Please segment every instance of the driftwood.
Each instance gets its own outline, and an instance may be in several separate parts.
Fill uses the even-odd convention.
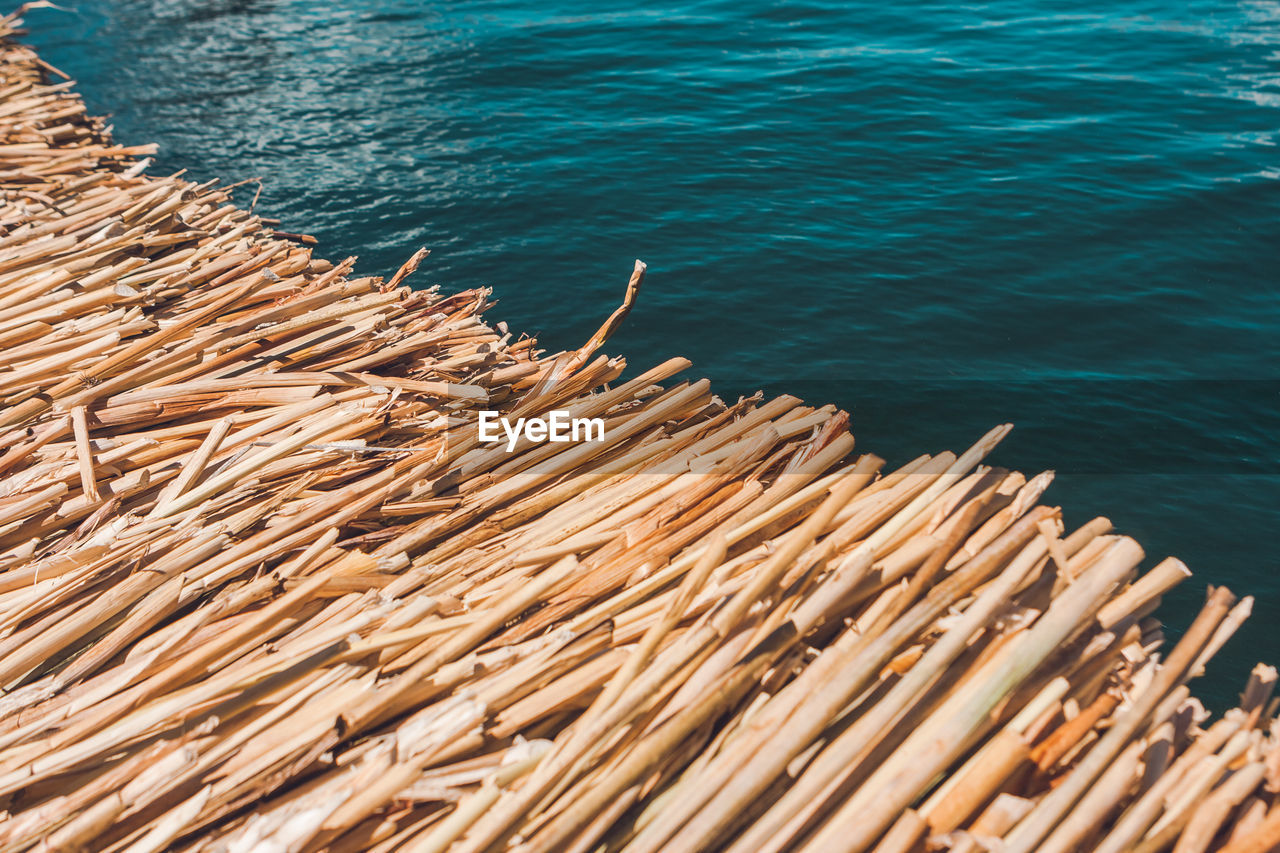
[[[824,851],[1260,851],[1280,843],[1280,744],[1270,667],[1257,667],[1236,708],[1212,719],[1187,688],[1248,613],[1250,601],[1213,589],[1199,618],[1166,654],[1154,607],[1189,571],[1171,558],[1144,572],[1142,548],[1099,518],[1068,534],[1056,508],[1039,504],[1052,473],[1029,478],[985,463],[1008,428],[998,427],[965,452],[923,456],[893,471],[872,455],[855,456],[845,414],[788,397],[721,402],[704,382],[675,379],[689,364],[674,358],[629,378],[622,360],[597,354],[635,299],[645,268],[637,263],[622,306],[582,348],[552,355],[481,320],[490,292],[401,288],[426,255],[416,252],[387,283],[313,257],[308,242],[233,205],[227,188],[144,175],[153,146],[120,146],[17,37],[14,16],[0,20],[0,785],[0,850],[203,851]],[[603,441],[486,443],[477,430],[481,409],[519,418],[559,410],[605,422]]]

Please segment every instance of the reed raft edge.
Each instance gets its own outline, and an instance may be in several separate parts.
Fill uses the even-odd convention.
[[[1057,508],[1040,503],[1053,473],[1027,477],[985,461],[1009,429],[1000,425],[963,452],[924,455],[895,470],[855,448],[846,413],[791,397],[720,400],[676,358],[625,379],[623,360],[599,354],[644,280],[638,261],[621,307],[581,349],[552,354],[482,319],[490,292],[405,288],[426,252],[416,252],[388,282],[312,256],[310,241],[233,204],[230,188],[146,174],[154,146],[117,144],[61,76],[21,42],[20,12],[0,23],[0,851],[520,851],[526,853],[1049,851],[1262,853],[1280,846],[1280,747],[1274,667],[1258,664],[1232,710],[1211,716],[1188,686],[1248,616],[1252,600],[1210,587],[1202,613],[1170,648],[1154,613],[1163,595],[1190,575],[1176,558],[1154,562],[1102,517],[1068,532]],[[605,423],[601,442],[486,444],[476,428],[482,409],[522,418],[560,410]]]

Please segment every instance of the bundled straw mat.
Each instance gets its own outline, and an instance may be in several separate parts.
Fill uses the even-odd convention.
[[[1166,643],[1152,610],[1189,573],[1177,559],[1154,562],[1103,518],[1067,532],[1056,508],[1039,503],[1052,474],[1027,477],[983,462],[1008,429],[1000,426],[964,452],[923,456],[896,470],[856,452],[844,413],[788,397],[722,402],[676,358],[625,379],[623,360],[596,354],[633,299],[644,273],[638,264],[623,306],[582,349],[550,355],[481,319],[489,291],[446,293],[402,287],[422,253],[386,282],[313,257],[304,240],[233,204],[226,188],[144,175],[152,146],[117,145],[58,74],[21,43],[12,16],[0,28],[0,851],[627,851],[1005,851],[1263,852],[1280,841],[1280,758],[1271,667],[1257,666],[1233,710],[1211,716],[1186,687],[1248,614],[1249,602],[1217,588],[1177,643]],[[477,432],[481,409],[516,418],[561,410],[605,421],[603,442],[487,444]]]

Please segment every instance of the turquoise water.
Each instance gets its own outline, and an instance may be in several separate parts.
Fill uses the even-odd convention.
[[[119,138],[163,146],[154,173],[187,169],[195,179],[264,177],[257,210],[318,237],[325,256],[360,255],[359,270],[389,274],[421,244],[434,250],[415,280],[454,289],[491,284],[501,302],[493,314],[559,348],[581,344],[618,302],[635,256],[651,265],[639,306],[608,348],[640,367],[682,353],[725,394],[785,390],[850,409],[859,445],[899,463],[921,452],[963,447],[1000,420],[1019,424],[994,461],[1030,472],[1054,467],[1060,475],[1048,498],[1065,506],[1069,525],[1102,513],[1144,543],[1152,559],[1176,553],[1197,572],[1164,610],[1175,635],[1213,582],[1261,597],[1251,625],[1215,664],[1202,689],[1221,702],[1238,689],[1255,660],[1280,661],[1280,581],[1275,536],[1280,530],[1280,373],[1276,364],[1280,298],[1280,2],[1112,2],[1086,7],[1036,0],[959,4],[696,2],[682,4],[478,2],[77,2],[72,11],[34,10],[27,18],[44,58],[75,76],[94,111],[110,112]]]

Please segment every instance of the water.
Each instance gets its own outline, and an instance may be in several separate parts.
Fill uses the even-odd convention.
[[[560,349],[582,343],[618,302],[635,256],[651,264],[641,302],[608,348],[642,367],[680,353],[727,396],[766,387],[849,408],[860,446],[900,463],[921,452],[962,447],[1004,419],[1020,424],[994,461],[1030,472],[1056,467],[1060,475],[1048,498],[1064,505],[1071,526],[1101,513],[1142,541],[1152,559],[1176,553],[1197,572],[1162,611],[1176,636],[1213,582],[1260,596],[1255,615],[1198,689],[1225,705],[1258,659],[1280,662],[1280,580],[1274,534],[1280,530],[1280,373],[1274,364],[1280,317],[1280,2],[1116,0],[1080,14],[1047,0],[1013,0],[973,5],[835,0],[660,3],[580,2],[301,2],[297,0],[76,0],[73,11],[36,10],[27,17],[44,58],[75,76],[92,109],[110,113],[121,140],[162,144],[154,174],[186,168],[195,179],[264,177],[257,210],[318,237],[325,256],[360,255],[360,271],[389,274],[421,244],[434,251],[414,281],[454,289],[491,284],[502,302],[492,314]]]

